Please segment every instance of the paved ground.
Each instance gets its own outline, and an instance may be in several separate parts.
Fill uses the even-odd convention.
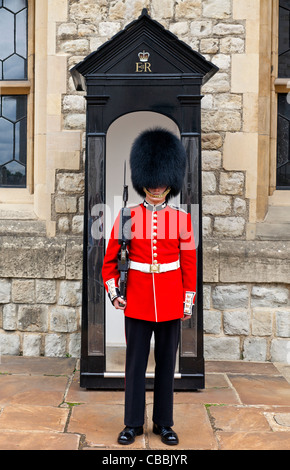
[[[122,391],[90,391],[79,388],[78,360],[70,358],[30,358],[2,356],[0,363],[0,450],[76,450],[89,449],[124,450],[124,446],[118,445],[116,439],[119,432],[123,427],[123,399],[124,395]],[[174,428],[179,435],[180,443],[174,450],[290,450],[290,365],[266,363],[206,361],[206,389],[198,392],[175,392],[175,424]],[[152,410],[152,392],[147,392],[145,434],[138,437],[130,449],[168,450],[152,432],[151,414]]]

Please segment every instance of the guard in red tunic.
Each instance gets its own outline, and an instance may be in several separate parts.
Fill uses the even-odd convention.
[[[120,297],[118,281],[120,276],[117,260],[119,251],[120,215],[116,219],[111,235],[104,260],[102,272],[105,287],[115,308],[123,310],[125,315],[126,353],[125,428],[119,435],[118,443],[129,444],[134,442],[135,436],[143,433],[145,402],[145,376],[152,334],[154,334],[155,375],[154,386],[153,432],[160,435],[163,442],[169,445],[177,445],[179,436],[172,430],[173,422],[173,400],[175,364],[180,335],[180,322],[190,318],[196,295],[196,250],[190,214],[168,203],[169,198],[180,193],[184,178],[186,162],[185,151],[179,139],[169,131],[157,128],[143,132],[134,142],[130,157],[131,175],[133,187],[144,200],[140,205],[131,208],[129,256],[130,260],[127,283],[127,296],[126,301]]]

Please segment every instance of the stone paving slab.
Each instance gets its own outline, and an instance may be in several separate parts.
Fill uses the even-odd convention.
[[[68,432],[73,433],[82,434],[86,436],[86,445],[94,447],[116,449],[124,449],[124,446],[118,444],[117,439],[118,434],[124,428],[123,419],[124,407],[121,405],[108,403],[106,404],[100,404],[98,403],[94,405],[86,405],[74,406],[72,412],[68,428]],[[145,449],[145,436],[143,435],[137,437],[134,443],[130,445],[130,449]]]
[[[0,414],[0,430],[10,430],[12,425],[12,431],[49,431],[64,432],[65,427],[69,413],[68,409],[47,406],[17,405],[10,405],[5,407]]]
[[[31,432],[10,432],[0,431],[0,450],[53,450],[51,451],[58,450],[79,450],[80,438],[79,435],[59,433]]]
[[[176,450],[218,450],[218,444],[205,407],[203,405],[191,404],[184,404],[178,403],[174,408],[174,430],[178,433],[180,443],[173,448]],[[155,449],[168,450],[168,446],[160,442],[160,437],[152,433],[152,422],[149,418],[147,430],[149,449]],[[148,414],[150,418],[152,415],[152,404],[148,407]]]
[[[235,432],[231,433],[226,432],[222,433],[218,432],[217,434],[217,438],[219,442],[219,449],[222,450],[290,450],[290,433],[276,432],[277,433],[269,432]]]
[[[281,376],[250,375],[233,375],[230,373],[228,377],[243,403],[249,405],[281,405],[290,406],[290,391],[289,384],[285,378]]]
[[[209,409],[209,414],[215,429],[220,431],[231,432],[239,432],[258,431],[260,432],[271,431],[270,425],[265,415],[264,409],[244,407],[224,406],[211,406]]]
[[[18,375],[0,375],[0,405],[15,404],[27,404],[57,406],[61,404],[63,400],[68,381],[67,377],[42,376]]]
[[[80,388],[78,364],[77,360],[70,358],[40,358],[2,357],[0,368],[0,450],[73,450],[78,449],[107,450],[128,450],[128,446],[120,446],[117,442],[117,435],[123,427],[124,399],[124,391],[87,390]],[[179,435],[180,444],[169,450],[243,450],[257,449],[290,450],[290,368],[289,364],[251,363],[240,361],[208,361],[206,365],[206,381],[205,390],[194,392],[174,392],[174,428]],[[146,418],[143,436],[138,437],[129,450],[161,450],[168,451],[168,449],[152,431],[152,420],[153,392],[149,390],[146,394]]]
[[[51,375],[55,376],[60,375],[68,375],[66,376],[72,375],[77,365],[77,358],[65,358],[43,357],[34,357],[12,356],[1,356],[0,361],[0,374],[5,374]]]

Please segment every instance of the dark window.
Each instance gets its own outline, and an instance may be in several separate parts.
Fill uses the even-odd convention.
[[[0,80],[23,80],[27,79],[27,0],[0,0]]]
[[[278,109],[277,132],[277,181],[276,183],[277,189],[290,189],[290,93],[280,93],[278,96]],[[279,0],[279,46],[278,69],[278,77],[290,80],[290,0]]]
[[[26,187],[26,172],[27,150],[27,96],[23,95],[15,95],[11,96],[1,96],[0,99],[0,187]]]

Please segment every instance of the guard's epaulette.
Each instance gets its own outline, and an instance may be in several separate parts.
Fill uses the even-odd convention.
[[[185,210],[176,205],[169,203],[168,206],[173,209],[176,210],[186,213],[187,213]]]

